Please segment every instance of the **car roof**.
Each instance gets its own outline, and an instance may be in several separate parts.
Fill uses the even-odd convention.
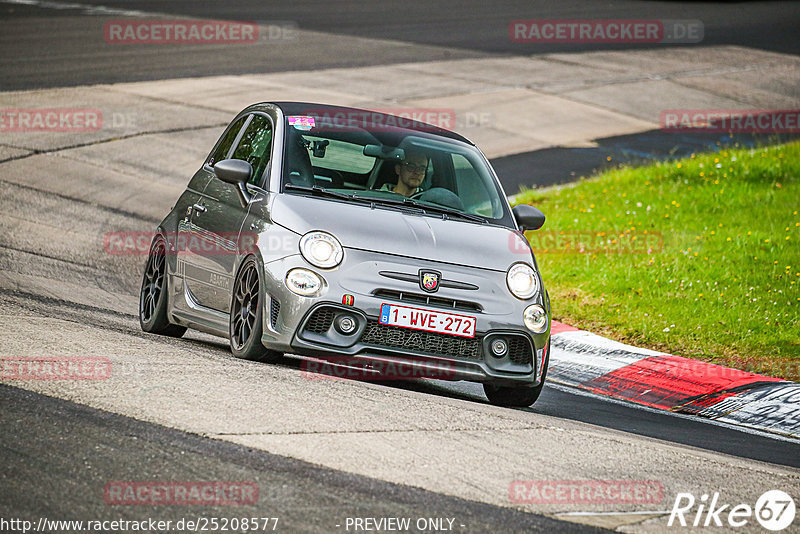
[[[283,111],[284,115],[301,115],[313,112],[317,114],[330,113],[343,113],[370,114],[371,117],[375,117],[376,122],[381,123],[391,122],[384,119],[388,117],[398,117],[390,113],[385,113],[378,111],[358,108],[306,102],[272,102],[267,104],[272,104],[278,107]],[[474,146],[474,143],[462,136],[456,133],[438,126],[406,118],[403,118],[404,129],[414,131],[437,135],[469,144]],[[250,107],[252,108],[258,106],[258,104]],[[413,107],[408,109],[413,112]]]

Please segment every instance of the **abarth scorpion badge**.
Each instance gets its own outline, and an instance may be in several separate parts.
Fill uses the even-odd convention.
[[[436,292],[439,287],[439,283],[441,274],[436,271],[424,270],[420,270],[420,286],[424,291],[429,292]]]

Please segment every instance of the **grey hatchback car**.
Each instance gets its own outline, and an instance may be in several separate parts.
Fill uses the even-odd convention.
[[[252,104],[235,117],[155,233],[149,252],[140,293],[139,316],[143,331],[179,337],[189,328],[228,338],[235,357],[274,363],[287,352],[311,361],[330,362],[380,372],[389,367],[410,370],[404,376],[423,376],[480,382],[490,402],[506,406],[529,406],[537,400],[545,382],[550,350],[550,303],[533,253],[522,231],[540,229],[546,217],[535,207],[523,204],[512,209],[489,162],[475,145],[456,133],[406,117],[352,108],[294,102]]]

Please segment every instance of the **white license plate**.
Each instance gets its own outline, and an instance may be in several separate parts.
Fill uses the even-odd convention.
[[[444,312],[422,308],[382,303],[379,321],[382,324],[471,338],[475,336],[476,318],[469,316]]]

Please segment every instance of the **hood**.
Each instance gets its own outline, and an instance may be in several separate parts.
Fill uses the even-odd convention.
[[[457,219],[442,220],[438,217],[379,207],[371,208],[369,204],[353,203],[289,194],[276,195],[271,210],[272,221],[301,235],[313,230],[326,231],[336,236],[345,248],[352,248],[439,262],[472,266],[505,272],[511,264],[520,261],[531,262],[531,253],[527,242],[511,229],[494,226],[477,224]]]

